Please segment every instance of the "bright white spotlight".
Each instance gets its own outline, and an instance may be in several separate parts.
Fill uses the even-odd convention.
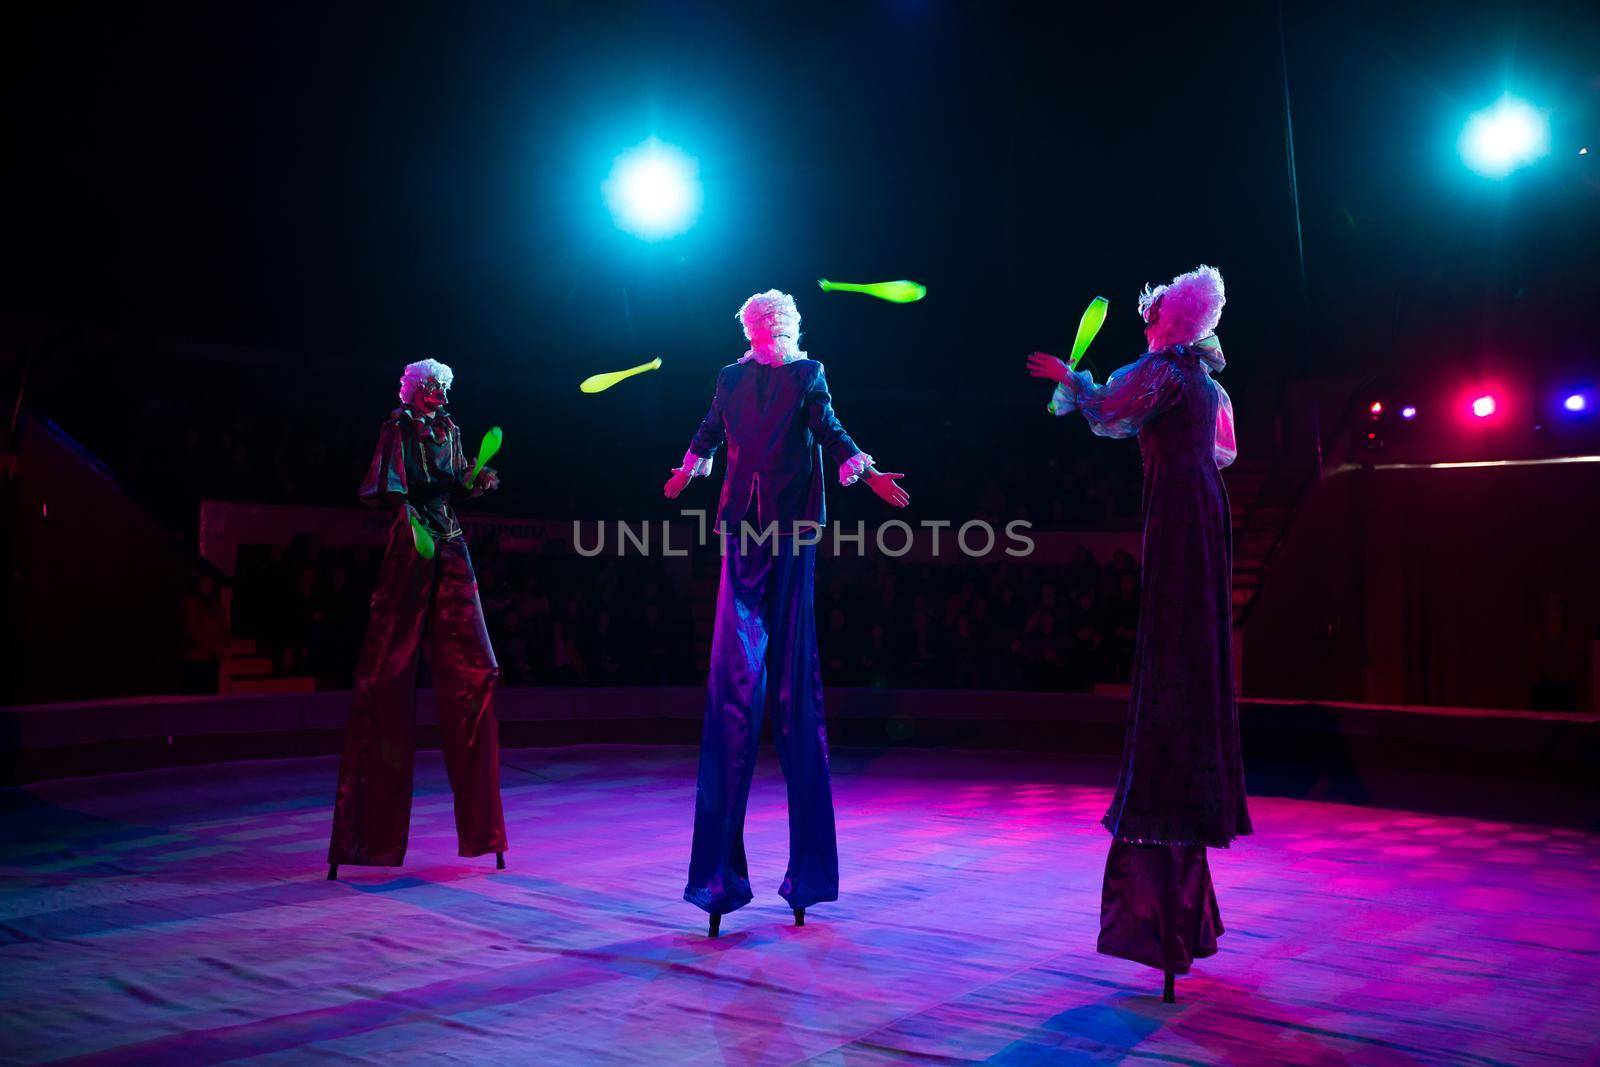
[[[681,234],[694,224],[701,206],[701,186],[698,178],[696,161],[676,147],[652,138],[617,157],[602,189],[617,226],[649,242]]]
[[[1547,153],[1549,146],[1548,124],[1544,115],[1526,102],[1508,95],[1503,97],[1491,107],[1473,114],[1463,129],[1459,144],[1461,155],[1471,169],[1487,177],[1501,178]]]

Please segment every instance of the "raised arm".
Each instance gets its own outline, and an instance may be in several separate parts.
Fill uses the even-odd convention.
[[[1176,367],[1163,355],[1150,353],[1113,373],[1104,385],[1096,385],[1090,373],[1070,371],[1058,358],[1036,352],[1029,360],[1030,374],[1058,382],[1048,408],[1057,416],[1080,411],[1096,435],[1113,438],[1133,437],[1153,418],[1175,405],[1182,395],[1182,378]]]

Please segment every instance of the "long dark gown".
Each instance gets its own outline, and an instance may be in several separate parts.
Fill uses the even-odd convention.
[[[1236,458],[1231,402],[1210,374],[1226,365],[1214,336],[1197,343],[1147,354],[1113,374],[1102,387],[1080,372],[1058,387],[1050,409],[1058,415],[1080,410],[1097,435],[1123,438],[1138,434],[1142,454],[1144,529],[1140,611],[1123,756],[1114,797],[1103,822],[1113,837],[1103,889],[1099,951],[1176,973],[1187,973],[1194,958],[1212,955],[1222,926],[1207,862],[1206,847],[1227,847],[1237,835],[1250,833],[1232,670],[1231,623],[1231,517],[1220,470]]]

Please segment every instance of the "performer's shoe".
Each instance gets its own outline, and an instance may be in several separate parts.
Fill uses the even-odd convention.
[[[330,864],[327,880],[336,881],[338,873],[338,864]]]
[[[1164,1003],[1171,1004],[1175,1003],[1175,972],[1165,971],[1162,999]]]
[[[805,913],[805,908],[794,908],[795,927],[804,927],[806,918]]]
[[[506,869],[506,865],[503,852],[496,852],[496,870],[502,870]]]
[[[721,913],[712,913],[709,917],[709,931],[708,936],[712,938],[717,938],[720,934]]]

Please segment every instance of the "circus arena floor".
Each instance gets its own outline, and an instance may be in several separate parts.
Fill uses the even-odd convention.
[[[590,747],[508,750],[502,774],[511,845],[507,870],[455,856],[449,794],[438,753],[421,753],[410,852],[404,869],[345,869],[330,883],[324,865],[336,760],[323,758],[238,763],[51,782],[0,792],[0,1061],[299,1063],[314,1060],[569,1064],[1206,1063],[1582,1064],[1600,1057],[1600,836],[1588,831],[1266,797],[1251,800],[1258,834],[1211,856],[1226,931],[1219,954],[1179,981],[1177,1005],[1161,1004],[1159,973],[1094,953],[1110,764],[993,752],[839,750],[834,760],[843,883],[840,902],[815,907],[800,929],[776,894],[788,840],[777,764],[763,764],[751,802],[747,844],[758,898],[708,939],[702,914],[680,900],[687,862],[695,753],[686,747]]]

